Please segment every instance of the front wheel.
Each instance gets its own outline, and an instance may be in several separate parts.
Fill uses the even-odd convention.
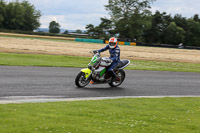
[[[90,81],[90,76],[89,78],[85,78],[85,73],[81,72],[77,75],[77,76],[75,80],[75,83],[77,87],[81,88],[86,86],[86,84],[87,86]]]
[[[116,81],[113,77],[110,83],[108,84],[112,87],[116,87],[122,84],[125,78],[125,74],[124,70],[120,70],[115,74],[119,77],[119,81]]]

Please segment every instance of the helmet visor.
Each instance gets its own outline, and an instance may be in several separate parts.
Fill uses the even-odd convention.
[[[110,47],[111,46],[115,46],[116,42],[109,42]]]

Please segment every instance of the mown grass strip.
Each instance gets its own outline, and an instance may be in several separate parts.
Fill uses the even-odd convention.
[[[131,63],[128,67],[127,69],[134,70],[142,70],[159,71],[167,71],[184,72],[200,72],[200,64],[190,63],[185,63],[169,62],[153,61],[142,61],[138,60],[140,61],[133,60],[135,61],[131,61]]]
[[[90,59],[91,58],[83,57],[68,56],[56,55],[42,55],[26,54],[22,54],[4,53],[0,53],[0,65],[17,66],[39,66],[56,67],[84,67],[88,66],[85,64],[89,63]]]
[[[16,104],[0,105],[0,119],[1,117],[0,126],[0,133],[20,133],[24,132],[33,133],[37,132],[38,133],[57,133],[55,132],[64,133],[72,133],[76,132],[85,133],[127,133],[129,132],[142,133],[140,132],[147,133],[168,132],[173,133],[196,133],[200,131],[200,98],[140,98],[135,99],[123,99],[111,100],[89,101],[64,102],[48,103]]]
[[[17,66],[38,66],[57,67],[80,67],[86,68],[91,59],[90,57],[79,57],[73,56],[53,55],[43,55],[23,54],[3,53],[0,53],[0,65]],[[127,69],[134,70],[144,70],[163,71],[171,71],[190,72],[200,72],[200,64],[186,63],[165,62],[153,61],[143,61],[131,60],[131,64],[127,67]]]

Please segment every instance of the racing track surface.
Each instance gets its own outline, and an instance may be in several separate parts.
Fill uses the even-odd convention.
[[[110,88],[108,84],[92,86],[94,85],[89,85],[85,88],[77,88],[74,83],[75,77],[79,72],[81,68],[47,67],[34,67],[12,66],[0,66],[0,101],[9,96],[48,96],[52,97],[73,98],[98,97],[105,97],[128,96],[159,96],[182,95],[186,96],[193,95],[200,95],[200,73],[171,72],[147,71],[126,70],[126,78],[124,82],[120,87],[114,88]]]

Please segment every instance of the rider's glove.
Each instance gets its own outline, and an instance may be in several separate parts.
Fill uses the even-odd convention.
[[[106,63],[110,63],[114,62],[110,59],[106,60]]]
[[[92,51],[94,54],[99,53],[98,50],[94,50]]]

